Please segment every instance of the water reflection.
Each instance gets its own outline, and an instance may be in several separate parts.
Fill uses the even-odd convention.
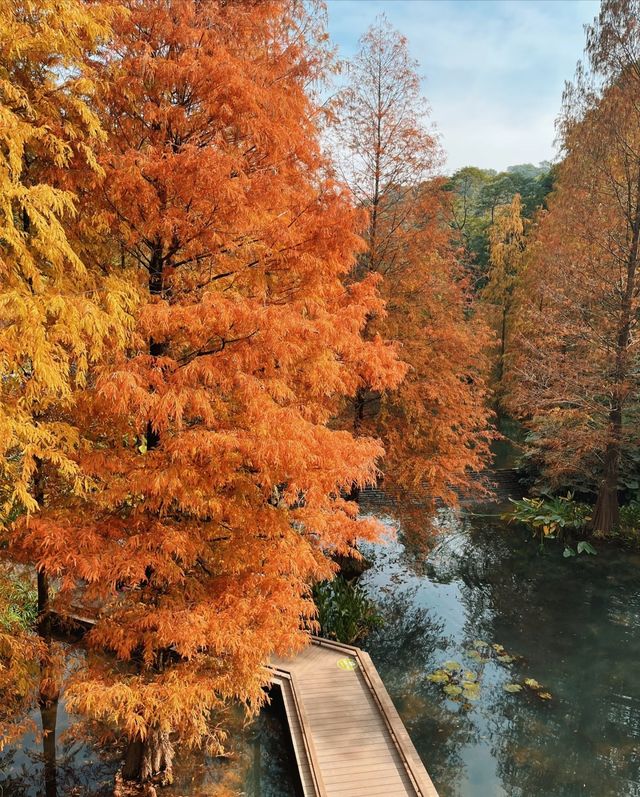
[[[526,534],[505,526],[497,517],[480,517],[461,522],[419,562],[420,552],[407,551],[408,540],[375,549],[376,567],[365,575],[365,582],[380,601],[390,624],[368,640],[370,650],[442,797],[498,796],[523,797],[604,797],[640,795],[640,682],[637,663],[640,658],[640,561],[629,553],[600,550],[597,557],[566,559],[554,548],[542,557]],[[466,705],[454,703],[426,676],[451,658],[477,673],[481,698]],[[517,659],[502,663],[495,654],[482,662],[469,656],[475,639],[501,645]],[[514,694],[504,691],[505,684],[535,677],[554,697],[546,703],[529,690]]]
[[[57,773],[56,750],[56,737],[57,715],[59,701],[57,698],[47,702],[43,702],[40,708],[42,732],[43,732],[43,753],[44,787],[45,797],[57,797]]]
[[[0,796],[5,797],[112,797],[114,777],[122,758],[122,751],[101,741],[91,734],[91,725],[67,714],[62,698],[34,713],[33,719],[37,721],[37,730],[24,736],[19,744],[8,748],[0,754]],[[274,690],[271,705],[263,711],[256,721],[245,727],[239,713],[232,721],[229,757],[212,759],[198,752],[183,753],[175,763],[175,783],[161,793],[169,797],[301,797],[301,788],[279,692]]]
[[[377,596],[384,621],[383,626],[368,638],[367,646],[375,660],[384,683],[393,697],[414,742],[429,764],[430,774],[435,781],[453,781],[463,762],[458,752],[470,741],[473,729],[464,716],[457,715],[446,706],[425,676],[431,669],[434,661],[438,660],[453,644],[453,640],[444,634],[445,622],[420,603],[419,585],[403,583],[404,579],[398,571],[391,571],[388,580],[378,584]],[[385,549],[382,558],[379,550],[376,556],[376,572],[385,571],[391,552]],[[436,745],[439,751],[447,751],[444,756],[435,757],[424,752],[433,750]]]
[[[35,730],[25,735],[16,746],[7,748],[0,756],[0,793],[5,797],[58,797],[64,795],[73,795],[79,797],[106,797],[113,794],[113,777],[119,763],[116,751],[104,752],[99,756],[95,751],[94,746],[76,738],[71,719],[64,709],[64,700],[54,700],[34,711]]]

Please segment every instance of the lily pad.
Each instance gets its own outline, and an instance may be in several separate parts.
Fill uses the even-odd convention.
[[[528,678],[524,680],[524,684],[530,688],[534,690],[538,690],[542,688],[542,685],[536,680],[532,678]]]
[[[427,676],[428,680],[429,680],[435,683],[446,683],[450,680],[450,675],[446,672],[442,670],[437,670]]]
[[[522,691],[523,688],[521,684],[513,683],[509,683],[511,684],[505,684],[503,688],[504,688],[504,690],[510,693],[516,693]]]
[[[463,682],[463,695],[466,699],[471,700],[476,700],[480,698],[480,685],[476,682]]]
[[[443,687],[443,691],[447,694],[451,696],[457,696],[462,694],[463,690],[461,687],[454,684],[448,684]]]
[[[462,666],[457,662],[453,660],[449,660],[442,665],[444,670],[451,672],[456,672],[462,670]]]

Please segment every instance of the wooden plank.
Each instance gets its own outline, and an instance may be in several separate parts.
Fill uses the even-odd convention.
[[[382,707],[385,719],[395,737],[397,746],[403,756],[412,776],[416,783],[423,797],[438,797],[437,792],[393,703],[369,655],[363,651],[359,651],[359,660],[370,681],[376,696]]]

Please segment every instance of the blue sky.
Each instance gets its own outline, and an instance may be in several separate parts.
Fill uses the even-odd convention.
[[[510,165],[554,159],[554,121],[559,111],[564,82],[572,77],[584,46],[583,24],[591,21],[598,11],[599,0],[328,0],[329,30],[333,42],[338,45],[340,57],[347,58],[357,50],[359,37],[382,11],[394,26],[407,36],[412,56],[418,60],[424,93],[432,109],[432,117],[447,155],[447,173],[468,164],[501,170]]]

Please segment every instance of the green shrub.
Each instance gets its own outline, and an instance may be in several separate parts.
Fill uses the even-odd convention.
[[[348,644],[352,644],[362,639],[373,629],[381,625],[381,618],[374,603],[367,595],[361,585],[354,581],[349,581],[338,575],[334,580],[320,582],[314,586],[313,595],[317,610],[321,636]]]
[[[17,626],[30,630],[35,624],[37,617],[37,593],[31,582],[14,575],[0,574],[0,625],[8,631]]]
[[[636,548],[640,548],[640,501],[634,500],[620,508],[619,523],[615,533],[616,537],[626,544]]]
[[[571,537],[581,538],[585,536],[587,524],[591,517],[591,506],[574,500],[573,495],[569,493],[565,496],[544,496],[537,498],[510,499],[514,508],[503,516],[508,520],[521,522],[531,528],[534,535],[539,537],[541,549],[545,540],[558,539],[566,544],[564,554],[567,557],[577,554],[567,543]],[[596,554],[593,546],[583,540],[577,545],[577,553]]]

